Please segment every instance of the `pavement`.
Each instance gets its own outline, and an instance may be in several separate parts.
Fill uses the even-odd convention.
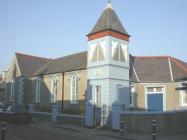
[[[151,135],[133,135],[127,134],[123,136],[121,136],[119,132],[116,132],[111,130],[98,128],[92,129],[85,128],[77,126],[68,125],[62,124],[42,123],[32,123],[30,124],[22,124],[24,125],[18,124],[7,124],[6,136],[6,140],[64,140],[62,139],[69,140],[150,140],[152,139]],[[170,135],[159,135],[156,140],[187,140],[187,132],[181,132],[183,133],[178,133]]]

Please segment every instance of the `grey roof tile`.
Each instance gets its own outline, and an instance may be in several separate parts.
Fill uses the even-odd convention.
[[[86,52],[82,52],[74,54],[67,56],[66,56],[52,60],[51,62],[46,65],[41,69],[34,74],[34,76],[41,75],[46,75],[51,74],[64,72],[78,70],[82,69],[86,69],[87,65],[87,52],[85,51]]]
[[[16,53],[16,56],[20,70],[21,74],[21,76],[25,76],[29,77],[33,75],[33,73],[34,73],[43,66],[51,60],[51,59],[39,57],[29,55],[18,53]]]
[[[105,8],[104,12],[102,14],[98,20],[95,26],[94,27],[88,35],[90,35],[101,31],[108,30],[112,30],[123,34],[128,35],[127,31],[125,29],[119,19],[115,12],[112,8]]]
[[[157,57],[133,57],[132,63],[135,69],[137,74],[140,81],[141,82],[169,82],[171,81],[171,77],[170,72],[168,60],[167,58]]]
[[[169,65],[168,58],[172,58],[170,57],[164,57],[160,56],[152,57],[143,57],[131,56],[130,54],[130,58],[132,63],[130,66],[130,80],[133,82],[157,83],[161,82],[172,82],[170,70]],[[82,52],[66,56],[60,58],[54,59],[37,71],[34,75],[35,76],[39,76],[52,74],[79,70],[86,69],[87,67],[87,51],[83,51],[85,52]],[[173,77],[175,78],[185,74],[186,73],[187,75],[187,71],[186,71],[181,67],[186,67],[186,63],[181,61],[177,59],[171,59],[171,64],[173,73]],[[133,65],[135,69],[135,72],[132,67],[132,65]],[[135,74],[136,70],[136,73],[138,77],[138,80]],[[177,61],[178,63],[175,62]]]

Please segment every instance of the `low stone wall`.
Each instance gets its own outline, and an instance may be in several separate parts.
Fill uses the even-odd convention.
[[[75,115],[63,114],[58,114],[57,116],[57,120],[54,122],[58,123],[67,124],[71,125],[84,126],[84,116]],[[52,113],[42,112],[32,112],[33,121],[34,120],[42,121],[46,121],[50,122],[53,121],[52,118]]]
[[[0,112],[0,122],[4,121],[10,123],[30,123],[32,120],[32,115],[28,113],[22,113],[8,112]]]
[[[65,114],[61,114],[59,115],[58,115],[57,119],[60,123],[65,124],[75,125],[80,126],[84,126],[84,120],[85,120],[84,116],[74,115]]]
[[[152,120],[156,120],[157,124],[156,130],[157,128],[157,133],[161,134],[164,133],[170,133],[179,132],[187,129],[187,111],[177,111],[159,112],[144,112],[130,111],[128,112],[121,112],[120,119],[120,120],[124,122],[124,126],[125,132],[130,133],[139,134],[148,134],[152,133]]]
[[[51,113],[43,112],[32,112],[32,118],[37,120],[40,121],[49,121],[50,122],[51,121],[51,117],[52,117]]]

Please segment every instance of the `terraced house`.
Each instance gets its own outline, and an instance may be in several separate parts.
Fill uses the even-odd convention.
[[[187,63],[170,56],[152,56],[148,57],[140,56],[134,56],[129,53],[129,40],[130,36],[122,25],[113,8],[110,2],[108,3],[96,24],[88,35],[88,46],[86,51],[55,59],[50,59],[33,56],[25,54],[16,53],[8,72],[6,91],[6,103],[13,105],[15,110],[26,110],[29,104],[33,104],[36,111],[47,112],[51,112],[52,105],[57,104],[61,113],[72,114],[84,114],[86,102],[91,102],[98,107],[107,106],[112,106],[113,103],[118,102],[124,105],[126,110],[136,110],[159,111],[178,110],[187,108],[187,92],[175,89],[181,86],[181,81],[174,81],[183,75],[187,74]]]

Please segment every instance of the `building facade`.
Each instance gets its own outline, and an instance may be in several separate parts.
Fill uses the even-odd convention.
[[[159,111],[178,110],[187,108],[187,93],[176,90],[176,88],[180,86],[180,82],[174,80],[187,73],[187,63],[169,56],[155,56],[151,57],[137,56],[132,56],[129,52],[129,40],[130,36],[126,31],[116,14],[110,2],[108,3],[99,19],[94,27],[88,35],[88,44],[87,51],[74,54],[55,59],[50,59],[16,53],[8,72],[5,98],[6,104],[13,104],[15,110],[27,110],[29,104],[34,104],[34,111],[47,112],[51,112],[52,105],[57,105],[60,112],[68,114],[75,114],[84,115],[86,102],[92,102],[96,107],[109,106],[117,102],[123,104],[126,110],[136,110]]]

